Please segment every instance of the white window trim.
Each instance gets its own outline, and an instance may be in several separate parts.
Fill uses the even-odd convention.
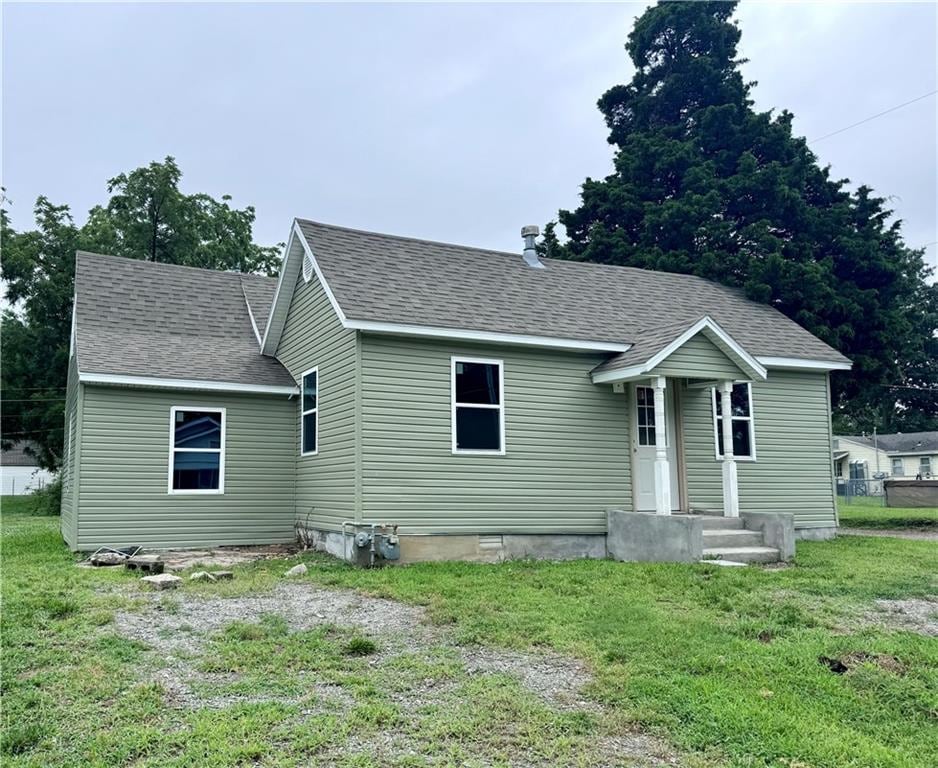
[[[187,405],[183,406],[172,406],[170,411],[168,478],[168,495],[223,495],[225,486],[226,429],[227,425],[226,408],[222,407],[209,407],[197,405]],[[191,411],[217,413],[221,415],[220,449],[206,448],[199,449],[191,448],[176,448],[175,443],[175,428],[176,412],[181,412]],[[177,452],[200,453],[219,453],[219,489],[175,489],[173,485],[174,457]]]
[[[318,430],[319,421],[318,417],[319,413],[320,395],[320,380],[318,372],[318,366],[314,366],[301,374],[299,385],[300,391],[299,399],[300,417],[300,443],[299,445],[301,457],[314,456],[318,455],[320,444]],[[304,383],[307,376],[314,373],[316,374],[316,407],[308,410],[303,410],[304,400]],[[311,451],[304,451],[303,447],[305,444],[305,416],[311,413],[315,414],[315,450]]]
[[[451,454],[466,455],[506,455],[505,420],[504,360],[463,356],[451,356]],[[500,449],[496,450],[480,449],[457,449],[457,426],[456,422],[457,406],[484,409],[499,410],[500,444]],[[456,363],[471,363],[495,365],[498,367],[499,395],[500,404],[456,403]]]
[[[734,453],[733,459],[737,462],[757,462],[755,419],[751,382],[735,382],[733,386],[744,383],[747,387],[749,408],[749,417],[731,416],[732,420],[745,420],[750,422],[750,438],[751,456],[739,456]],[[710,391],[714,444],[714,456],[717,461],[722,461],[723,457],[719,451],[719,429],[716,408],[716,398],[720,396],[720,391],[713,387]]]
[[[919,459],[919,463],[918,474],[932,474],[932,470],[931,455],[927,456],[921,456]],[[927,469],[925,468],[927,465]]]

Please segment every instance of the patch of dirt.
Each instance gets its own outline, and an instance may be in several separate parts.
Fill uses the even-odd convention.
[[[838,535],[883,537],[915,540],[938,541],[938,530],[924,529],[926,530],[910,529],[890,529],[856,528],[845,527],[841,526],[838,530]]]
[[[922,599],[888,600],[876,600],[875,604],[878,610],[866,614],[865,619],[871,623],[886,626],[890,628],[912,631],[931,637],[938,637],[938,596]]]
[[[840,675],[845,674],[863,664],[872,664],[886,671],[899,675],[904,675],[906,671],[905,665],[896,657],[886,654],[871,653],[860,651],[855,651],[836,658],[824,656],[819,657],[818,661],[826,666],[834,673]]]
[[[149,679],[165,689],[167,705],[184,709],[223,708],[239,703],[274,702],[301,706],[303,716],[327,711],[349,712],[355,704],[354,695],[341,686],[313,679],[313,673],[300,671],[303,696],[236,695],[228,687],[238,682],[237,674],[204,672],[198,666],[212,636],[235,621],[256,622],[266,613],[282,618],[293,632],[329,625],[354,629],[376,641],[378,648],[366,661],[380,679],[395,681],[395,661],[407,656],[430,665],[449,658],[459,669],[457,680],[445,674],[389,685],[386,692],[408,722],[416,722],[427,708],[449,709],[460,695],[459,686],[476,675],[504,675],[512,678],[556,712],[582,712],[605,723],[612,713],[582,694],[583,687],[592,680],[589,669],[582,661],[555,653],[535,653],[457,644],[448,628],[431,625],[423,608],[345,590],[320,588],[307,582],[284,583],[267,593],[222,598],[175,592],[170,610],[161,603],[163,594],[143,594],[144,608],[141,612],[121,611],[115,615],[116,628],[122,635],[150,646],[154,663]],[[590,754],[581,756],[592,766],[617,766],[621,765],[670,766],[680,764],[678,756],[663,743],[641,732],[606,731],[590,741]],[[419,753],[420,747],[406,727],[396,726],[367,736],[360,747],[373,757],[378,753],[397,760]],[[538,756],[519,754],[511,766],[547,766]],[[356,750],[355,744],[347,741],[336,755],[337,762]],[[330,765],[328,750],[320,755]],[[479,755],[480,765],[486,765],[485,756]]]
[[[273,545],[243,546],[227,546],[204,550],[172,550],[159,553],[168,571],[179,571],[199,565],[209,568],[217,568],[243,564],[258,560],[290,557],[299,551],[299,546],[295,544],[277,544]]]

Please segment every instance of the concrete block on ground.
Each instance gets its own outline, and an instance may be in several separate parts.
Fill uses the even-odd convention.
[[[142,577],[141,581],[158,590],[173,589],[179,586],[182,582],[181,578],[171,574],[162,573],[158,574]]]

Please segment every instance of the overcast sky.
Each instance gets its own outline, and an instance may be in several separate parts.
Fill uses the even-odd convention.
[[[232,195],[236,206],[256,206],[255,240],[265,244],[285,240],[293,216],[368,229],[519,251],[521,225],[551,220],[559,207],[575,207],[582,180],[608,174],[612,155],[596,100],[610,85],[630,79],[633,70],[622,45],[644,3],[572,5],[244,5],[5,4],[3,10],[3,180],[15,228],[30,227],[32,204],[39,193],[71,206],[80,223],[90,206],[106,200],[105,179],[170,154],[180,162],[184,191]],[[753,94],[759,109],[787,108],[796,114],[795,131],[814,139],[936,89],[936,6],[932,3],[749,3],[738,9],[746,77],[760,81]],[[905,221],[905,239],[912,246],[928,245],[927,260],[936,263],[936,99],[935,95],[813,145],[837,175],[873,186]]]

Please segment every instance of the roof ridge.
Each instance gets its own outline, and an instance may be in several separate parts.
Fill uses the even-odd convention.
[[[395,234],[338,225],[304,218],[296,217],[296,222],[362,235],[367,235],[407,242],[473,251],[480,253],[521,259],[523,255],[521,250],[514,252],[463,244]],[[695,275],[623,265],[547,257],[540,259],[549,263],[578,265],[590,268],[603,268],[634,271],[650,274],[664,274],[701,281],[733,291],[742,290]]]
[[[87,256],[110,260],[118,260],[125,263],[129,262],[138,265],[146,265],[146,268],[157,268],[173,270],[186,270],[238,278],[243,276],[250,277],[257,277],[269,279],[277,279],[266,276],[229,270],[219,270],[209,268],[155,261],[111,254],[106,254],[80,249],[76,249],[76,256]]]

